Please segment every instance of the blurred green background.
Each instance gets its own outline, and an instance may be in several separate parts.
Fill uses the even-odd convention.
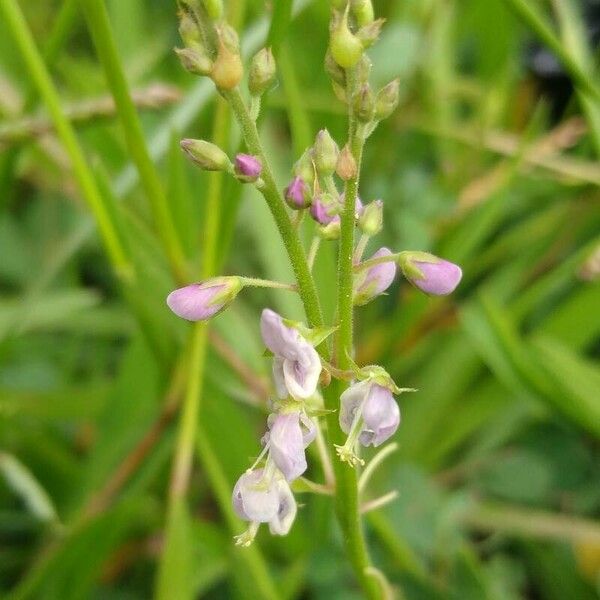
[[[366,147],[361,198],[385,201],[385,229],[369,248],[426,249],[461,264],[465,278],[454,296],[432,300],[398,280],[388,295],[357,311],[358,362],[383,364],[399,384],[420,391],[402,396],[398,451],[386,460],[371,484],[370,498],[398,488],[397,501],[366,516],[367,535],[375,560],[407,598],[591,600],[600,590],[600,223],[600,85],[596,69],[600,3],[571,0],[379,0],[373,4],[387,22],[380,41],[371,51],[374,86],[401,77],[401,104],[394,116],[380,125]],[[0,597],[13,598],[121,600],[152,597],[164,539],[165,511],[181,390],[180,371],[191,328],[168,311],[163,300],[175,284],[85,22],[78,1],[22,0],[21,5],[124,244],[137,270],[137,283],[124,289],[108,261],[61,144],[4,18],[0,29]],[[107,0],[113,32],[187,262],[200,265],[208,176],[188,164],[178,148],[181,137],[211,138],[216,114],[213,84],[183,72],[172,50],[179,43],[175,1]],[[274,2],[227,3],[243,20],[241,35],[246,61],[269,37],[278,57],[278,85],[264,100],[260,129],[283,188],[291,165],[324,125],[342,144],[346,136],[344,106],[336,100],[321,64],[327,46],[329,7],[323,0],[296,2],[291,23],[279,15],[268,33]],[[225,493],[257,453],[270,391],[269,368],[258,333],[258,313],[265,305],[302,319],[301,305],[290,293],[247,291],[212,324],[200,418],[201,433],[222,470]],[[160,597],[257,598],[215,497],[214,477],[200,460],[193,473],[186,517],[165,580],[173,593]],[[251,560],[265,562],[282,598],[359,598],[328,500],[304,494],[296,525],[286,539],[260,534]],[[217,254],[222,273],[292,280],[287,258],[261,196],[232,180],[223,180],[219,196],[222,212]],[[335,242],[323,245],[316,268],[323,304],[332,319]],[[240,147],[239,132],[233,124],[222,141],[231,155]],[[308,476],[321,479],[314,465]]]

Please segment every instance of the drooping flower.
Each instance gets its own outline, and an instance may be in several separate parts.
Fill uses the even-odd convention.
[[[416,287],[427,294],[436,295],[447,295],[453,292],[458,285],[462,277],[462,271],[460,267],[453,263],[424,252],[406,252],[401,255],[400,263],[404,276]]]
[[[310,397],[315,393],[321,369],[321,362],[318,354],[311,344],[304,339],[297,330],[284,324],[281,316],[269,309],[264,309],[261,316],[261,334],[266,346],[274,354],[273,363],[273,375],[278,396],[283,399],[290,395],[297,400],[302,400]]]
[[[281,473],[272,467],[245,472],[238,480],[232,494],[232,504],[237,515],[242,519],[251,523],[246,532],[236,537],[236,544],[246,546],[251,544],[257,532],[260,523],[268,523],[270,532],[275,535],[285,535],[289,532],[297,512],[297,507],[295,499],[287,482]]]
[[[316,434],[316,427],[313,421],[298,411],[287,413],[274,414],[270,419],[268,440],[270,457],[288,481],[292,481],[304,473],[307,468],[305,449],[313,440]]]
[[[365,380],[354,384],[344,391],[340,399],[340,411],[339,418],[340,428],[349,436],[343,446],[336,446],[338,454],[342,460],[354,465],[362,461],[355,455],[354,448],[357,441],[364,446],[379,446],[393,435],[400,423],[400,411],[397,403],[392,393],[389,389],[370,380]]]
[[[238,153],[235,158],[234,167],[236,173],[243,181],[250,182],[256,181],[256,180],[260,175],[262,171],[262,163],[258,157],[248,154]]]
[[[232,496],[233,506],[238,516],[244,520],[261,523],[268,522],[275,517],[279,506],[278,490],[274,484],[274,480],[266,474],[264,469],[257,469],[257,470],[246,472],[239,478],[234,488]]]
[[[239,277],[216,277],[203,282],[191,284],[175,290],[168,295],[166,302],[170,309],[178,316],[190,321],[197,321],[209,319],[225,309],[235,298],[242,288],[242,284]]]
[[[366,304],[377,296],[385,292],[394,280],[396,273],[396,265],[394,261],[389,261],[374,265],[369,268],[359,272],[355,277],[354,282],[354,304],[361,306]],[[370,258],[378,258],[391,255],[391,251],[387,247],[382,247]]]

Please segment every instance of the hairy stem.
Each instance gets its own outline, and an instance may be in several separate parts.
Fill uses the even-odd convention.
[[[255,123],[252,119],[239,91],[235,89],[222,92],[225,99],[229,102],[242,130],[243,137],[250,153],[259,157],[263,165],[262,177],[264,184],[260,190],[266,201],[277,226],[290,260],[298,286],[298,291],[304,306],[309,325],[313,327],[323,327],[323,319],[319,300],[314,282],[308,264],[305,252],[299,237],[293,226],[271,170],[270,164],[263,150]]]
[[[355,204],[358,193],[360,167],[364,142],[352,108],[349,109],[349,146],[357,166],[356,175],[346,182],[343,212],[341,216],[341,227],[338,264],[338,329],[336,333],[336,365],[338,369],[347,370],[351,368],[351,357],[353,349],[353,266],[355,215]],[[346,550],[355,573],[366,597],[375,599],[382,598],[382,587],[378,580],[371,575],[372,568],[363,531],[358,494],[358,480],[356,470],[338,459],[331,447],[336,478],[336,491],[335,504],[337,516],[343,531]],[[326,409],[339,410],[339,398],[348,385],[342,380],[335,380],[325,392]],[[339,446],[343,445],[345,440],[337,422],[337,413],[329,413],[327,419],[330,441]],[[349,95],[353,87],[354,73],[348,70],[349,86]]]

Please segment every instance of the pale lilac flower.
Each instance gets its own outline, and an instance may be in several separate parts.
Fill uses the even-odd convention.
[[[302,177],[296,176],[285,189],[284,196],[287,203],[292,209],[297,210],[306,208],[310,205],[311,200],[308,186]]]
[[[295,518],[297,510],[296,502],[288,484],[281,474],[276,471],[268,474],[264,468],[244,473],[238,480],[232,494],[232,504],[237,515],[242,519],[256,525],[260,523],[269,523],[269,528],[272,534],[279,535],[286,535],[289,531]],[[255,527],[246,539],[242,542],[243,546],[249,544],[256,532]]]
[[[321,362],[316,350],[301,336],[297,330],[284,324],[281,316],[269,309],[264,309],[261,318],[261,333],[266,346],[274,354],[273,363],[273,375],[278,396],[283,400],[289,395],[298,400],[302,400],[310,397],[315,393],[321,370]]]
[[[360,272],[355,276],[354,285],[354,304],[361,306],[367,303],[377,296],[382,294],[390,286],[394,279],[396,274],[396,265],[394,261],[388,261],[373,266]],[[382,247],[370,258],[377,258],[392,255],[391,251],[387,247]]]
[[[237,153],[234,164],[235,172],[245,180],[249,182],[254,181],[259,177],[262,171],[262,163],[258,157],[249,154]]]
[[[269,424],[270,429],[268,439],[270,456],[287,481],[291,481],[302,475],[307,468],[305,449],[312,441],[316,434],[316,426],[307,416],[296,412],[273,415]]]
[[[373,382],[366,380],[355,384],[348,388],[342,395],[340,400],[341,404],[339,419],[340,426],[343,431],[353,437],[350,444],[352,445],[357,435],[360,443],[364,446],[372,445],[379,446],[393,435],[400,422],[400,413],[398,405],[390,390]]]
[[[279,506],[278,491],[272,476],[269,481],[264,469],[257,469],[257,470],[244,473],[238,480],[234,488],[232,495],[233,506],[238,516],[244,520],[261,523],[270,521],[276,516]]]
[[[447,295],[453,292],[458,285],[462,277],[462,270],[458,265],[427,253],[419,252],[405,252],[400,262],[403,273],[408,280],[415,286],[425,293],[433,295]]]
[[[190,321],[197,321],[209,319],[226,308],[234,299],[242,287],[239,277],[217,277],[203,282],[191,284],[175,290],[168,295],[166,302],[170,309],[178,316]]]
[[[274,535],[285,536],[289,532],[297,514],[297,505],[291,489],[285,479],[277,478],[276,485],[278,504],[277,513],[269,520],[269,531]]]

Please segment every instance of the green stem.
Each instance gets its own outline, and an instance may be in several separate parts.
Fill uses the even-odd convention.
[[[358,193],[360,169],[364,140],[351,107],[349,117],[349,145],[357,166],[356,176],[346,182],[343,212],[341,216],[341,224],[338,266],[338,301],[337,310],[339,327],[336,333],[336,356],[337,368],[347,370],[351,368],[351,358],[353,347],[353,263],[355,216],[355,204]],[[336,477],[335,509],[344,535],[345,548],[354,571],[366,597],[377,600],[383,596],[383,587],[377,578],[372,576],[372,567],[364,535],[358,496],[358,480],[356,470],[339,460],[331,447],[331,451]],[[339,398],[348,385],[343,381],[335,380],[327,389],[325,395],[326,409],[335,410],[339,409]],[[344,435],[337,424],[337,413],[328,413],[327,420],[330,441],[337,446],[344,446]],[[354,73],[348,70],[349,90],[353,89]]]
[[[269,288],[276,289],[280,289],[290,291],[297,292],[297,286],[294,284],[290,284],[269,280],[257,278],[244,277],[240,277],[241,281],[244,286],[253,287]]]
[[[138,115],[131,96],[111,29],[109,18],[103,0],[84,0],[83,5],[86,21],[112,93],[125,136],[127,146],[139,173],[141,183],[149,200],[153,214],[156,228],[163,245],[174,275],[179,282],[187,281],[187,272],[184,253],[179,239],[159,176],[150,157]]]
[[[356,264],[353,267],[353,271],[356,273],[361,271],[386,262],[398,262],[401,258],[407,252],[403,251],[397,253],[369,259]]]
[[[116,273],[123,281],[130,281],[133,275],[133,267],[122,244],[103,197],[87,164],[82,150],[75,135],[73,128],[63,113],[59,96],[16,0],[0,0],[0,9],[34,83],[47,108],[58,135],[63,144],[71,162],[73,172],[84,198],[88,204],[97,222],[100,234]]]
[[[277,186],[269,163],[263,149],[255,123],[252,119],[238,89],[227,91],[221,93],[229,103],[240,125],[246,145],[250,153],[259,157],[263,165],[262,177],[264,184],[260,190],[265,199],[277,226],[290,260],[298,286],[298,291],[304,306],[309,325],[313,327],[323,327],[323,319],[319,300],[314,282],[307,261],[304,249],[297,233],[294,229],[283,200]]]

